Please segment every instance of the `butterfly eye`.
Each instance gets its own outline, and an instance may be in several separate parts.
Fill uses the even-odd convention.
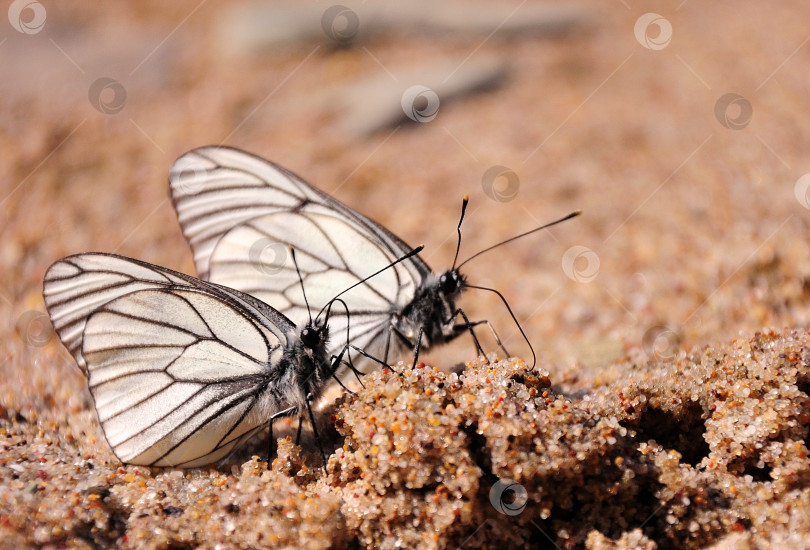
[[[301,331],[300,336],[301,340],[305,347],[312,349],[316,348],[320,342],[320,332],[310,327],[306,327]]]
[[[455,271],[451,271],[445,273],[440,276],[439,283],[440,289],[446,294],[451,294],[455,293],[458,289],[458,283],[459,281],[457,273]]]

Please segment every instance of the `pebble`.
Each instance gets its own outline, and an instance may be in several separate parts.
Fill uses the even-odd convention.
[[[525,4],[516,11],[511,6],[479,2],[472,7],[468,2],[457,1],[437,3],[426,0],[418,0],[401,3],[371,3],[347,2],[339,6],[317,3],[283,2],[279,3],[251,2],[226,9],[219,21],[217,32],[222,50],[232,55],[250,55],[290,45],[327,43],[330,37],[346,37],[346,43],[365,42],[394,32],[426,35],[444,39],[450,36],[481,40],[498,28],[497,39],[519,36],[541,36],[562,33],[582,25],[586,18],[583,8],[575,6]]]

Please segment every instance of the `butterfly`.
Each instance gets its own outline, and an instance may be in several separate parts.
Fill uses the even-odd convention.
[[[319,315],[298,327],[282,314],[251,295],[152,264],[112,254],[88,253],[70,256],[54,263],[44,277],[43,294],[49,315],[59,337],[86,376],[102,429],[113,451],[122,462],[139,465],[191,467],[208,464],[225,457],[274,418],[307,412],[312,420],[310,401],[318,397],[341,363],[343,353],[330,357],[327,348],[330,332],[325,318]]]
[[[337,330],[349,332],[351,344],[388,363],[390,355],[406,350],[420,351],[452,340],[469,331],[480,354],[484,354],[472,327],[486,323],[503,351],[507,353],[488,321],[470,321],[456,302],[467,287],[495,292],[506,303],[505,297],[493,289],[471,285],[459,269],[465,262],[437,275],[417,254],[364,284],[356,284],[368,274],[404,255],[411,247],[381,225],[359,213],[279,165],[235,148],[210,146],[195,149],[178,158],[170,170],[170,194],[184,234],[190,244],[199,276],[258,297],[292,319],[302,319],[307,309],[300,289],[295,283],[295,268],[277,253],[291,244],[300,254],[300,266],[311,304],[321,307],[336,289],[357,285],[343,296],[347,311],[337,312],[329,321]],[[578,215],[579,211],[514,238],[521,237]],[[468,200],[465,196],[458,228],[457,261],[461,238],[461,225]]]

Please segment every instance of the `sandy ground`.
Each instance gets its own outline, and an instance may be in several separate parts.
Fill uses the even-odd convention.
[[[0,24],[0,145],[4,168],[0,173],[0,331],[0,438],[5,438],[0,464],[0,538],[7,547],[151,545],[155,547],[348,546],[521,547],[630,548],[810,546],[807,367],[810,248],[807,237],[810,179],[805,145],[810,134],[807,4],[664,2],[640,6],[620,2],[580,4],[580,24],[562,35],[544,36],[496,30],[507,17],[517,19],[527,7],[510,1],[485,33],[423,32],[418,24],[368,36],[346,48],[324,36],[247,51],[223,6],[197,2],[112,4],[90,8],[44,2],[14,18],[21,3],[9,3],[9,24]],[[195,269],[167,195],[166,175],[173,159],[193,147],[221,143],[241,147],[281,163],[415,244],[426,243],[424,257],[437,271],[451,265],[461,196],[471,195],[461,256],[580,208],[582,217],[494,252],[464,266],[471,282],[504,292],[534,345],[548,378],[527,379],[519,362],[502,364],[488,375],[508,408],[487,428],[486,369],[469,367],[455,380],[445,379],[448,368],[476,358],[467,339],[422,357],[427,364],[448,367],[422,379],[383,376],[333,410],[345,446],[331,457],[328,477],[321,474],[316,453],[284,447],[272,471],[246,453],[217,468],[178,472],[121,467],[103,441],[81,373],[47,328],[40,281],[49,264],[68,254],[89,251],[116,252],[190,273]],[[395,123],[365,136],[346,132],[345,113],[362,117],[364,97],[350,88],[367,77],[393,80],[403,90],[423,83],[412,75],[442,62],[459,69],[495,60],[507,75],[483,91],[446,98],[431,122]],[[499,301],[469,292],[461,303],[472,318],[489,318],[518,357],[530,355]],[[515,516],[500,513],[488,497],[498,479],[513,479],[527,491],[527,505]],[[485,175],[492,166],[507,167],[519,181],[514,197],[488,197]],[[396,443],[418,440],[444,452],[399,450]],[[388,430],[378,442],[369,416],[382,419]],[[395,384],[403,402],[403,418],[394,417]],[[439,424],[411,425],[413,410]],[[368,6],[348,4],[363,24]],[[390,463],[372,459],[383,448]]]

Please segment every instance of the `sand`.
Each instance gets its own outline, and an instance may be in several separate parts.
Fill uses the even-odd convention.
[[[660,548],[810,548],[808,333],[810,322],[807,156],[810,122],[805,3],[677,3],[646,6],[585,2],[579,26],[551,36],[388,31],[353,46],[301,41],[251,53],[229,51],[222,6],[150,3],[89,6],[45,5],[43,28],[27,34],[7,25],[0,39],[0,146],[4,167],[0,176],[0,428],[0,545],[7,547],[191,547]],[[498,299],[470,290],[460,302],[472,319],[490,318],[516,358],[482,364],[468,338],[420,357],[429,366],[411,371],[409,355],[391,371],[369,374],[355,396],[338,391],[319,417],[329,460],[324,473],[317,447],[307,432],[302,449],[284,440],[268,469],[263,433],[220,466],[183,471],[120,465],[103,439],[83,377],[49,329],[41,296],[42,275],[52,262],[73,252],[112,251],[194,274],[194,266],[167,196],[166,174],[176,156],[211,142],[242,147],[285,165],[415,244],[426,243],[424,258],[438,271],[452,264],[461,196],[470,195],[461,256],[581,208],[580,218],[477,259],[463,268],[472,283],[496,287],[506,295],[539,355],[534,371],[520,359],[532,356]],[[400,78],[402,89],[423,83],[404,77],[443,60],[456,65],[494,60],[508,66],[496,86],[443,100],[435,120],[394,124],[363,137],[347,135],[335,98],[369,77]],[[515,194],[494,194],[486,176],[494,165],[506,167],[518,177]],[[673,35],[639,34],[633,28],[653,9],[671,25]],[[104,95],[90,97],[98,78],[113,78]],[[486,351],[496,346],[483,334]]]
[[[729,536],[741,537],[734,546],[803,548],[810,523],[810,466],[806,444],[810,409],[810,333],[772,331],[664,361],[639,364],[630,358],[614,364],[615,380],[574,396],[556,389],[546,370],[515,360],[469,363],[461,372],[448,374],[431,366],[402,364],[365,376],[362,390],[340,396],[329,419],[344,438],[324,469],[313,452],[304,457],[288,436],[270,466],[259,455],[247,460],[245,448],[217,467],[184,470],[120,466],[107,448],[90,412],[76,410],[71,418],[44,420],[33,409],[3,409],[3,450],[2,527],[5,543],[17,547],[40,544],[173,548],[188,547],[322,547],[437,548],[542,547],[550,542],[569,548],[699,548]]]

